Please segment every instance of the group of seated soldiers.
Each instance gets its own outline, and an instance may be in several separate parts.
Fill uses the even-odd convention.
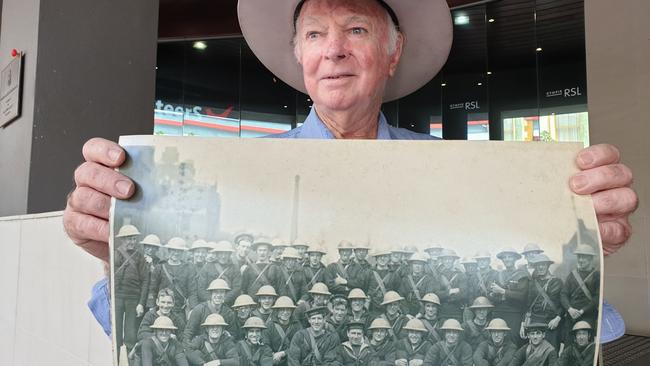
[[[154,365],[297,365],[500,366],[592,365],[595,352],[594,340],[599,303],[600,273],[595,267],[596,251],[590,245],[580,244],[574,249],[576,268],[563,280],[552,275],[548,268],[554,263],[537,245],[527,245],[521,254],[513,249],[504,249],[497,254],[503,269],[493,270],[491,255],[484,251],[461,261],[454,251],[436,246],[426,248],[424,253],[407,248],[369,253],[369,247],[344,241],[338,245],[338,260],[325,266],[321,261],[327,253],[320,247],[297,241],[290,245],[277,241],[238,234],[232,242],[209,243],[198,239],[189,247],[182,238],[172,238],[163,246],[155,235],[141,236],[137,228],[125,224],[116,235],[114,256],[115,328],[118,349],[125,344],[131,364]],[[515,265],[524,255],[526,264]]]

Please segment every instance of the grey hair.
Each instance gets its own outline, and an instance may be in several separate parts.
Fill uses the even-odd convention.
[[[388,40],[386,46],[386,50],[389,55],[393,55],[397,48],[399,36],[401,33],[390,14],[386,12],[386,20],[388,28]],[[300,51],[299,47],[300,39],[298,35],[297,30],[294,30],[292,42],[293,47],[294,55],[297,61],[301,60],[300,59]]]

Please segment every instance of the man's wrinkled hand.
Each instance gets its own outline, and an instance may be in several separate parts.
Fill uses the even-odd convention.
[[[118,167],[124,162],[126,155],[124,150],[114,142],[99,138],[93,138],[85,143],[82,150],[85,161],[75,170],[74,177],[76,187],[68,196],[63,218],[63,222],[65,230],[74,243],[94,256],[106,262],[109,260],[108,245],[109,229],[108,220],[111,196],[120,199],[127,199],[135,192],[135,184],[125,176],[114,171],[114,168]]]
[[[634,190],[630,187],[633,181],[632,171],[625,165],[620,163],[620,153],[616,147],[606,144],[600,144],[583,149],[576,158],[576,163],[582,171],[572,176],[569,183],[571,188],[575,193],[584,195],[591,194],[592,196],[597,217],[605,255],[611,254],[617,250],[628,240],[632,231],[629,221],[629,215],[636,210],[638,203],[638,198]]]

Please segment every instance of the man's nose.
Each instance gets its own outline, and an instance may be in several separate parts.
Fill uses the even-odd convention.
[[[346,47],[346,38],[342,32],[329,32],[328,37],[327,48],[325,52],[325,58],[335,62],[345,59],[348,55]]]

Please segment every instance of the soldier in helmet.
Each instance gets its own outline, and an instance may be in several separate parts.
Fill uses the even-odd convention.
[[[259,288],[259,289],[255,295],[257,300],[258,306],[252,313],[252,315],[260,318],[266,322],[271,315],[273,311],[272,307],[277,298],[279,297],[274,287],[270,285],[266,285]]]
[[[440,328],[444,335],[444,340],[439,341],[430,348],[426,354],[424,361],[424,366],[473,366],[473,359],[472,361],[473,352],[471,346],[460,337],[464,330],[456,319],[447,319]]]
[[[474,352],[473,358],[475,366],[508,366],[514,355],[517,350],[515,345],[510,339],[509,335],[510,329],[504,320],[499,318],[494,318],[485,329],[489,332],[489,338],[478,345]]]
[[[491,266],[491,254],[486,251],[479,251],[473,258],[476,262],[477,269],[472,275],[468,276],[469,290],[469,295],[468,299],[474,299],[480,296],[487,297],[489,296],[491,283],[496,282],[497,273]]]
[[[545,335],[549,325],[545,323],[531,323],[524,326],[528,343],[523,346],[516,351],[509,365],[510,366],[551,366],[556,364],[557,360],[557,351],[549,342],[545,340]]]
[[[200,301],[207,301],[210,296],[210,292],[206,290],[211,282],[216,279],[223,279],[228,283],[231,289],[228,293],[224,301],[225,304],[232,305],[236,297],[241,294],[241,277],[239,269],[232,263],[231,258],[234,251],[230,242],[226,241],[220,241],[209,251],[215,255],[215,261],[210,263],[206,263],[200,271],[199,270],[197,285],[198,296]]]
[[[177,333],[182,335],[185,325],[185,317],[181,314],[172,312],[174,305],[174,292],[170,289],[166,288],[159,291],[156,301],[156,307],[150,309],[144,316],[138,330],[137,337],[138,341],[141,341],[152,336],[154,332],[150,327],[158,317],[164,316],[169,317],[177,328]]]
[[[263,286],[268,285],[272,285],[268,277],[268,272],[271,267],[271,263],[269,260],[272,248],[271,241],[267,238],[258,238],[251,248],[256,252],[257,259],[255,263],[249,263],[244,270],[242,274],[241,293],[245,293],[252,296]]]
[[[563,307],[568,315],[567,318],[570,328],[579,321],[585,321],[595,326],[596,322],[599,303],[600,289],[600,274],[594,265],[594,260],[596,256],[596,252],[592,246],[584,244],[579,244],[573,254],[577,256],[577,268],[573,269],[568,276],[561,292],[561,302]],[[566,339],[571,342],[572,336]]]
[[[304,273],[307,288],[311,288],[315,283],[321,282],[325,282],[326,268],[322,261],[323,256],[328,253],[321,247],[317,245],[311,245],[306,251],[307,259],[302,267],[303,275]]]
[[[420,319],[414,318],[409,320],[403,328],[403,330],[406,334],[404,338],[396,342],[394,355],[389,356],[390,359],[394,359],[394,365],[399,366],[420,366],[424,364],[425,356],[431,347],[432,345],[427,339],[426,335],[427,331]]]
[[[307,251],[310,247],[310,244],[305,240],[301,239],[297,239],[292,243],[291,247],[295,249],[301,257],[299,264],[301,267],[308,263],[309,257]]]
[[[241,275],[249,264],[252,263],[250,257],[251,249],[253,240],[252,235],[250,240],[246,238],[241,238],[240,240],[234,241],[235,250],[231,257],[231,260],[234,266],[239,269]]]
[[[432,244],[423,251],[428,255],[427,272],[431,274],[436,278],[438,277],[438,269],[440,265],[439,257],[442,252],[444,248],[438,244]]]
[[[191,256],[191,262],[195,268],[197,272],[203,267],[208,251],[212,249],[208,242],[202,239],[198,239],[194,241],[189,249],[189,252]]]
[[[233,323],[230,327],[231,334],[236,341],[243,340],[246,335],[243,326],[248,319],[252,316],[252,313],[257,306],[257,304],[252,297],[246,294],[242,294],[235,299],[235,301],[231,307],[235,313],[236,316],[234,318]]]
[[[365,291],[369,291],[369,283],[372,267],[367,259],[369,251],[369,245],[365,244],[357,244],[352,247],[354,258],[348,269],[349,278],[354,280],[349,286],[349,288],[360,288]]]
[[[318,282],[314,284],[308,292],[308,297],[306,301],[299,303],[296,309],[295,314],[296,318],[302,323],[304,327],[308,327],[308,323],[306,317],[304,316],[307,310],[311,309],[313,307],[324,307],[328,305],[329,298],[332,295],[329,290],[327,284]]]
[[[493,317],[503,318],[511,329],[511,338],[517,347],[522,343],[520,335],[520,328],[525,311],[528,297],[529,279],[529,275],[527,271],[516,268],[515,264],[522,256],[512,248],[506,248],[497,254],[497,258],[501,260],[505,268],[497,273],[495,281],[490,284],[488,297],[495,307],[493,311]]]
[[[519,268],[526,269],[531,276],[534,270],[534,266],[530,263],[530,259],[540,254],[544,253],[544,250],[540,248],[539,244],[533,243],[527,243],[524,247],[521,253],[527,263]]]
[[[568,346],[563,351],[557,363],[558,366],[592,366],[594,363],[595,349],[595,345],[592,338],[593,329],[589,323],[585,321],[578,321],[572,328],[572,340]]]
[[[477,263],[475,259],[470,257],[464,257],[459,260],[459,264],[463,266],[464,271],[467,277],[469,277],[476,274],[477,268]]]
[[[388,321],[391,326],[389,330],[389,334],[394,341],[399,340],[403,335],[402,329],[409,319],[406,315],[402,314],[402,302],[404,298],[394,291],[388,291],[384,297],[383,301],[381,304],[383,311],[380,317]]]
[[[438,283],[431,275],[426,273],[425,268],[427,261],[426,257],[422,254],[418,253],[414,253],[408,261],[410,269],[402,277],[401,282],[397,291],[405,297],[405,309],[408,314],[414,316],[421,312],[421,300],[423,295],[429,293],[434,293],[439,291],[440,287]]]
[[[391,249],[391,255],[389,265],[392,271],[397,272],[400,276],[404,272],[408,272],[408,264],[404,258],[408,256],[408,252],[404,251],[403,248]]]
[[[160,262],[159,251],[162,245],[158,236],[154,234],[149,234],[139,243],[142,244],[142,251],[145,262],[148,264],[149,270],[149,274],[151,275]]]
[[[275,365],[287,365],[287,354],[291,340],[296,333],[302,329],[302,324],[292,315],[296,307],[291,299],[286,296],[281,296],[275,302],[273,306],[273,313],[266,323],[268,328],[263,331],[263,339],[265,344],[269,345],[273,353],[272,358]]]
[[[243,326],[246,333],[245,340],[241,340],[237,342],[237,349],[239,356],[239,365],[244,366],[269,366],[273,365],[273,354],[270,347],[262,342],[262,332],[267,328],[263,320],[257,317],[250,317]]]
[[[389,335],[389,330],[391,329],[391,325],[384,318],[376,318],[371,323],[368,329],[369,335],[370,365],[385,366],[391,366],[395,364],[394,361],[395,344]],[[390,354],[393,359],[387,358]]]
[[[281,239],[280,238],[276,238],[271,241],[272,249],[270,259],[269,259],[271,263],[277,264],[281,264],[282,260],[282,253],[283,253],[285,249],[289,247],[289,245]],[[301,263],[302,261],[302,256],[301,258]]]
[[[465,330],[464,335],[464,340],[471,346],[473,350],[477,348],[480,343],[489,339],[489,334],[486,328],[490,319],[490,313],[494,307],[488,298],[482,296],[475,299],[469,308],[473,314],[473,318],[466,321],[462,325]]]
[[[358,288],[353,288],[347,296],[347,299],[349,303],[349,315],[350,321],[359,322],[369,325],[371,318],[369,311],[367,309],[369,298],[362,289]]]
[[[459,257],[456,252],[450,249],[444,249],[439,256],[440,263],[439,274],[440,287],[433,290],[439,297],[441,301],[440,312],[440,317],[444,319],[454,318],[460,322],[463,318],[463,306],[467,300],[468,292],[468,284],[466,275],[455,267],[455,262]]]
[[[349,272],[349,268],[353,263],[353,244],[344,240],[339,243],[338,246],[339,260],[328,265],[327,268],[326,283],[330,291],[334,294],[340,294],[345,295],[349,292],[350,288],[359,287],[361,286],[353,286],[349,283],[351,279]]]
[[[440,301],[438,296],[433,293],[426,293],[421,300],[422,306],[422,311],[416,317],[422,321],[427,331],[427,339],[433,344],[443,339],[439,332],[439,328],[442,322],[439,316],[439,311]]]
[[[190,363],[197,366],[206,365],[213,365],[236,366],[240,365],[239,360],[239,355],[235,343],[230,335],[224,329],[229,325],[220,314],[209,314],[201,325],[204,330],[204,333],[195,337],[187,347],[187,357]]]
[[[271,268],[268,272],[268,277],[276,291],[281,296],[289,296],[295,302],[302,300],[306,300],[307,296],[307,288],[304,274],[301,269],[301,265],[303,257],[294,247],[286,247],[281,255],[281,263]]]
[[[346,324],[346,340],[337,347],[337,361],[332,365],[341,366],[369,366],[375,364],[371,364],[371,359],[372,353],[365,336],[365,323],[361,322],[351,321]]]
[[[115,238],[114,266],[115,270],[114,275],[115,302],[116,346],[118,350],[125,344],[128,352],[133,348],[136,342],[136,336],[139,322],[137,318],[142,317],[144,314],[149,284],[149,267],[142,254],[136,247],[140,233],[134,225],[124,225],[119,230]]]
[[[183,348],[180,342],[171,336],[177,329],[171,319],[164,316],[159,316],[150,327],[153,331],[154,335],[142,341],[141,354],[142,366],[188,366],[188,362]]]
[[[534,268],[529,289],[527,308],[529,309],[525,319],[526,323],[543,323],[547,324],[547,328],[545,338],[556,350],[559,349],[560,338],[559,329],[560,323],[564,309],[562,308],[560,298],[563,285],[562,281],[551,274],[549,268],[554,262],[548,258],[545,254],[539,254],[530,258],[529,262]]]
[[[200,333],[200,326],[210,314],[218,314],[223,317],[228,324],[234,324],[235,315],[232,310],[225,305],[225,299],[230,288],[227,282],[222,279],[216,279],[210,283],[207,289],[211,294],[210,299],[196,306],[191,312],[183,334],[183,340],[186,345],[190,343],[194,337]]]
[[[391,290],[396,291],[401,279],[391,269],[389,265],[391,254],[391,252],[386,250],[380,250],[371,254],[373,255],[375,264],[368,271],[368,276],[367,294],[369,298],[369,310],[372,312],[381,312],[381,303],[386,292]]]
[[[149,307],[153,307],[159,290],[163,288],[169,288],[174,291],[175,305],[173,311],[187,313],[198,303],[196,291],[196,286],[192,284],[192,271],[189,264],[183,262],[183,258],[187,249],[186,243],[184,239],[177,237],[170,239],[164,247],[167,251],[169,256],[166,263],[163,263],[155,269],[151,276],[151,280],[147,302]]]
[[[288,366],[307,366],[326,365],[335,362],[336,358],[336,350],[341,342],[338,336],[335,332],[328,331],[325,326],[326,323],[325,318],[328,312],[327,307],[314,307],[306,311],[305,315],[309,323],[309,327],[298,331],[294,336],[291,341],[290,347],[287,355],[288,359]]]
[[[347,325],[349,321],[348,313],[349,311],[349,305],[348,301],[344,295],[337,294],[330,297],[330,313],[326,317],[326,329],[337,333],[341,341],[347,341]]]

